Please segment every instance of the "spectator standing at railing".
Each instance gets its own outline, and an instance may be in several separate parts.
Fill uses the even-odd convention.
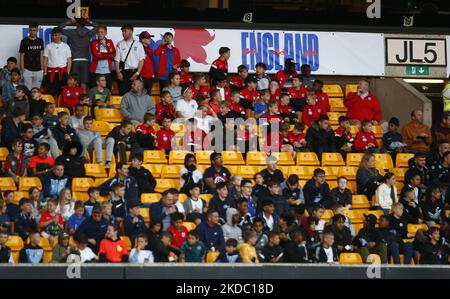
[[[36,23],[30,23],[28,31],[29,35],[22,40],[20,45],[19,54],[20,60],[19,67],[23,75],[24,85],[29,89],[36,88],[40,88],[42,83],[43,77],[43,63],[44,59],[43,55],[44,51],[44,43],[42,39],[36,36],[40,26]]]

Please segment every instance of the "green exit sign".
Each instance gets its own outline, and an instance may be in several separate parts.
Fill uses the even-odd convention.
[[[429,70],[429,66],[407,66],[406,69],[406,75],[415,76],[427,76],[430,74]]]

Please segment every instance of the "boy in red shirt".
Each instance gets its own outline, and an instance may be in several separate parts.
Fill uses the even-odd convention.
[[[354,140],[352,135],[351,132],[351,128],[349,118],[345,116],[341,116],[340,118],[339,116],[339,126],[335,131],[335,136],[336,144],[337,148],[346,152],[350,151],[352,148],[347,146],[349,143],[352,144]]]
[[[310,127],[313,122],[318,120],[321,114],[321,112],[320,108],[317,104],[316,94],[313,92],[309,92],[311,93],[308,93],[306,102],[307,104],[304,108],[302,116],[302,122],[309,127]]]
[[[80,101],[84,93],[82,88],[78,85],[78,81],[76,77],[72,76],[69,76],[67,82],[67,86],[63,87],[62,98],[62,105],[63,107],[67,107],[72,113],[76,104],[80,103]]]
[[[157,149],[159,150],[163,150],[167,153],[172,150],[172,139],[174,138],[175,134],[170,128],[171,128],[172,120],[168,117],[164,117],[162,124],[162,128],[157,132]]]
[[[183,243],[187,240],[188,236],[188,232],[187,228],[183,225],[183,214],[179,213],[175,213],[171,215],[171,226],[167,228],[167,232],[168,231],[173,234],[172,245],[174,248],[179,249]]]
[[[214,85],[221,76],[227,77],[228,73],[228,61],[231,55],[231,51],[230,48],[226,47],[222,47],[219,49],[219,53],[220,57],[213,62],[210,69],[209,73],[211,82],[211,85]]]
[[[158,124],[162,125],[163,119],[166,117],[173,119],[175,119],[175,108],[173,104],[172,103],[172,97],[169,91],[163,91],[161,94],[161,102],[159,102],[156,106],[156,120]]]
[[[297,117],[297,113],[296,113],[294,108],[290,105],[290,98],[288,94],[283,94],[281,95],[281,99],[279,102],[278,109],[281,117],[283,118],[284,122],[290,123],[290,124],[294,123],[298,121]]]
[[[230,108],[236,118],[239,117],[245,118],[246,117],[246,113],[244,107],[239,103],[241,103],[241,99],[239,91],[236,90],[232,92],[231,99],[231,104]]]
[[[40,176],[44,175],[50,171],[53,167],[55,162],[51,155],[49,155],[50,147],[51,146],[47,143],[44,142],[39,145],[37,155],[36,155],[32,157],[28,166],[29,170],[30,171],[32,176]]]
[[[270,82],[270,86],[269,91],[270,89],[271,100],[276,101],[279,103],[280,103],[281,99],[281,91],[280,86],[278,81],[274,80]]]
[[[356,135],[354,144],[353,148],[355,152],[378,152],[378,148],[379,146],[374,134],[372,131],[372,124],[371,120],[363,120],[361,129]]]
[[[58,204],[58,199],[54,198],[47,201],[46,206],[46,211],[42,212],[39,224],[40,231],[42,236],[49,239],[50,244],[53,244],[53,239],[57,236],[63,231],[64,227],[64,222],[61,214],[56,212],[56,208]]]
[[[270,101],[268,104],[268,114],[266,118],[266,121],[269,125],[278,124],[282,123],[283,121],[282,117],[279,114],[278,103],[274,101]]]
[[[327,115],[328,112],[330,112],[330,107],[329,98],[327,94],[323,92],[323,82],[320,80],[315,80],[313,84],[313,90],[316,94],[317,98],[317,103],[320,108],[321,106],[321,111],[322,115]]]
[[[209,143],[205,132],[197,127],[197,119],[192,118],[187,121],[187,129],[184,136],[183,141],[184,148],[189,151],[194,152],[203,150],[209,147]]]
[[[189,73],[190,64],[188,60],[183,59],[181,60],[180,83],[180,87],[181,85],[184,89],[185,88],[190,85],[193,84],[193,75]]]
[[[308,95],[308,89],[304,87],[302,87],[302,83],[299,77],[294,77],[292,83],[293,81],[293,87],[289,88],[287,92],[291,98],[291,105],[295,110],[296,112],[303,111],[304,111],[304,107],[306,106],[306,99]]]
[[[297,122],[294,126],[294,130],[289,132],[287,137],[289,141],[289,143],[293,146],[295,151],[304,151],[308,148],[306,148],[307,143],[305,134],[304,133],[305,128],[305,124],[301,122]]]
[[[118,237],[118,229],[116,225],[110,224],[107,229],[106,238],[100,242],[99,251],[99,258],[100,262],[118,263],[129,263],[129,254],[126,243]]]
[[[209,99],[209,92],[208,88],[206,84],[206,79],[204,74],[195,74],[193,78],[194,83],[187,88],[193,92],[192,99],[194,100],[199,104],[197,105],[203,104],[204,101],[208,101]]]
[[[216,82],[217,84],[211,87],[211,91],[217,90],[220,92],[221,100],[222,101],[227,101],[231,102],[231,90],[227,85],[227,81],[225,76],[219,75]]]
[[[230,86],[231,90],[235,91],[236,90],[241,91],[245,86],[245,80],[247,79],[249,72],[247,66],[243,65],[240,65],[237,70],[238,72],[238,74],[237,75],[233,75],[230,80]]]
[[[154,128],[154,127],[156,120],[156,116],[150,113],[146,113],[144,116],[144,123],[140,125],[136,128],[136,139],[142,149],[147,150],[151,150],[155,149],[156,137],[156,132]]]
[[[270,135],[270,137],[266,142],[267,145],[265,150],[267,153],[272,152],[289,152],[295,161],[296,154],[294,151],[293,146],[289,144],[288,135],[290,127],[289,124],[284,123],[279,126],[279,131],[275,131],[274,129]]]
[[[241,90],[240,94],[241,96],[241,100],[240,105],[246,109],[253,109],[253,106],[258,99],[260,95],[258,91],[256,89],[257,79],[253,76],[248,76],[246,80],[246,86],[245,88]]]

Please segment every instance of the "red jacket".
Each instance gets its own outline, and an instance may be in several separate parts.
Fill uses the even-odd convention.
[[[209,99],[210,95],[208,88],[205,86],[201,86],[199,90],[196,89],[194,84],[193,84],[188,87],[193,93],[192,99],[196,101],[197,101],[198,104],[202,104],[204,100]]]
[[[106,53],[102,53],[101,50],[101,45],[102,45],[101,41],[97,40],[95,40],[91,41],[91,45],[90,48],[91,52],[92,60],[90,67],[90,71],[91,73],[95,73],[98,65],[98,61],[101,60],[108,60],[109,68],[111,72],[112,70],[112,62],[114,59],[116,55],[116,50],[113,41],[109,39],[105,39],[106,44],[106,48],[108,52]]]
[[[180,75],[180,85],[184,85],[193,84],[193,75],[189,73],[185,74],[179,73]]]
[[[168,232],[172,233],[173,237],[171,245],[172,245],[178,248],[187,240],[188,236],[188,231],[186,227],[184,226],[181,227],[181,231],[177,231],[173,226],[169,226],[167,230]]]
[[[319,107],[316,105],[306,105],[304,108],[302,116],[302,122],[309,127],[310,127],[313,122],[318,120],[321,114],[320,111],[321,111]]]
[[[317,103],[321,108],[322,115],[327,115],[327,112],[330,112],[330,107],[329,98],[327,94],[322,92],[323,93],[316,93],[317,99]]]
[[[280,87],[281,90],[283,88],[287,80],[290,76],[286,74],[284,70],[282,70],[276,73],[276,79],[279,83]],[[293,79],[294,78],[298,76],[297,72],[294,71],[291,75]]]
[[[167,70],[166,69],[167,52],[166,51],[167,46],[163,43],[161,43],[155,51],[153,55],[160,56],[158,72],[157,72],[159,77],[168,77],[168,76],[171,72],[175,71],[175,68],[179,67],[181,64],[181,57],[179,49],[175,47],[172,47],[173,53],[173,64],[174,68]]]
[[[382,117],[382,112],[380,106],[379,101],[376,96],[370,93],[363,101],[357,93],[353,92],[349,93],[344,103],[348,110],[347,115],[350,119],[362,121],[365,120],[375,120],[379,122]]]
[[[243,79],[238,75],[233,75],[230,80],[230,85],[239,90],[242,90],[245,86],[245,80]]]
[[[201,150],[205,149],[209,147],[209,142],[205,132],[201,129],[197,129],[195,132],[191,131],[186,131],[185,135],[184,136],[183,144],[186,150],[192,151],[194,152],[197,150]]]
[[[242,89],[240,93],[242,99],[250,101],[254,102],[254,101],[258,100],[259,96],[260,96],[258,91],[256,90],[250,91],[247,87],[243,89]]]
[[[77,87],[71,88],[67,86],[63,88],[62,95],[62,103],[64,107],[68,107],[69,108],[74,109],[74,106],[80,102],[80,99],[83,94],[83,90],[81,87]]]
[[[344,130],[340,127],[338,127],[335,131],[335,136],[341,138],[344,134]],[[353,138],[351,133],[350,131],[347,135],[346,133],[346,141],[348,142]]]
[[[148,48],[144,48],[145,54],[146,54],[143,67],[140,74],[142,78],[149,79],[154,77],[155,73],[154,74],[153,57],[153,51],[151,48],[147,47]]]
[[[156,105],[156,120],[158,123],[162,122],[165,116],[175,119],[175,109],[173,105],[174,104],[165,105],[161,102]]]
[[[279,104],[278,109],[280,114],[284,116],[282,117],[290,117],[290,115],[295,114],[296,114],[294,108],[288,105],[285,105]]]
[[[369,144],[373,144],[377,148],[379,147],[378,143],[373,132],[367,132],[365,133],[361,131],[359,131],[356,136],[355,138],[354,145],[353,147],[355,151],[360,152],[365,152],[367,149],[367,145]]]
[[[306,98],[308,94],[308,89],[304,88],[306,87],[301,87],[298,91],[296,88],[292,87],[288,89],[288,93],[291,98],[294,99],[306,99]]]
[[[221,99],[229,102],[231,102],[231,89],[227,86],[225,86],[224,89],[224,93],[225,99]],[[219,90],[220,88],[215,85],[211,87],[211,91],[215,90]]]
[[[171,130],[166,130],[163,128],[157,132],[157,139],[158,147],[157,145],[158,150],[171,150],[171,145],[172,139],[175,135],[175,133]]]
[[[222,70],[228,72],[228,61],[226,60],[224,61],[219,58],[221,57],[219,57],[212,63],[211,67],[216,69],[218,70]]]
[[[273,95],[271,92],[271,99],[272,101],[276,101],[280,106],[281,102],[281,91],[279,88]]]
[[[242,114],[245,118],[245,110],[242,106],[238,104],[233,102],[230,107],[230,110],[239,114]]]
[[[292,132],[289,132],[287,137],[289,141],[289,142],[292,146],[295,142],[300,142],[302,140],[306,140],[305,134],[304,133],[300,133],[300,134],[296,136],[295,137],[294,132],[290,131]]]

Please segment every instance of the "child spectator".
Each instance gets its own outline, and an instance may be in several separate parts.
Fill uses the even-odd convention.
[[[65,223],[75,212],[75,203],[73,199],[71,190],[68,188],[64,188],[59,194],[58,200],[58,204],[56,208],[56,212],[61,214],[62,218]]]
[[[188,86],[180,86],[180,74],[174,72],[169,75],[169,85],[165,87],[162,89],[162,93],[167,91],[168,92],[169,92],[173,100],[173,103],[174,107],[177,107],[177,103],[182,100],[183,100],[182,91],[187,89]],[[190,86],[193,82],[189,84]]]
[[[241,188],[242,176],[238,175],[233,175],[231,178],[229,185],[228,183],[229,190],[229,194],[231,198],[235,201],[241,196]]]
[[[328,205],[330,198],[330,192],[328,183],[326,183],[325,171],[319,168],[314,171],[313,178],[308,181],[305,185],[303,189],[306,207],[309,213],[312,213],[313,207],[319,204],[324,206]]]
[[[260,92],[263,90],[269,90],[271,80],[270,79],[267,75],[266,72],[267,68],[266,64],[262,63],[257,63],[255,66],[256,73],[255,76],[258,81],[256,89]]]
[[[129,256],[129,262],[132,264],[146,264],[153,263],[154,259],[153,255],[151,251],[146,249],[148,245],[148,237],[144,234],[139,234],[136,239],[136,244],[135,248],[132,249]]]
[[[445,219],[445,209],[444,204],[442,200],[442,193],[440,187],[434,186],[436,187],[429,187],[426,194],[426,199],[420,202],[420,207],[422,210],[424,222],[429,226],[427,227],[432,227],[436,225],[440,225],[442,220]]]
[[[116,57],[116,50],[113,41],[110,39],[106,38],[107,32],[107,27],[102,25],[97,26],[97,39],[91,40],[91,52],[92,62],[90,66],[91,77],[97,79],[103,76],[106,84],[105,86],[110,90],[112,89],[112,77],[111,79],[112,66],[114,62],[114,58]],[[91,99],[94,104],[95,101]]]
[[[307,243],[304,236],[302,231],[299,229],[295,229],[297,230],[292,231],[290,236],[291,240],[283,241],[283,252],[282,258],[283,262],[290,263],[309,263],[309,256],[307,247]]]
[[[38,226],[35,218],[32,212],[32,206],[30,200],[24,198],[19,201],[20,212],[15,223],[15,231],[24,241],[30,236],[31,232],[37,230]]]
[[[308,90],[308,89],[302,86],[301,78],[297,77],[293,77],[292,80],[292,87],[290,87],[287,91],[291,99],[291,105],[295,110],[297,112],[304,111],[304,109],[307,104],[306,98],[309,97],[313,98],[315,102],[316,100],[316,94],[312,92],[310,96]],[[314,96],[311,95],[314,94]]]
[[[108,225],[106,234],[106,238],[100,242],[99,254],[99,258],[100,262],[105,263],[124,263],[128,262],[129,258],[127,246],[123,240],[118,237],[118,230],[117,226],[113,225]]]
[[[245,86],[245,81],[247,78],[249,74],[249,72],[248,67],[244,65],[240,65],[237,70],[238,74],[237,75],[233,75],[230,80],[230,88],[234,91],[241,91]]]
[[[58,146],[55,139],[52,136],[50,129],[48,128],[43,125],[43,116],[39,115],[36,115],[31,118],[33,133],[33,137],[39,145],[43,143],[45,143],[49,145],[49,152],[51,149],[51,156],[57,157],[59,155],[59,151]]]
[[[96,78],[95,83],[96,81],[96,86],[90,89],[89,94],[89,99],[92,104],[93,107],[104,108],[111,108],[113,107],[109,104],[110,102],[111,91],[107,87],[108,83],[106,77],[106,75],[98,75]]]
[[[64,87],[62,93],[62,106],[65,107],[69,108],[70,111],[74,111],[73,110],[76,104],[80,103],[81,100],[84,93],[82,88],[78,85],[78,80],[74,75],[73,77],[72,75],[68,77],[67,82],[67,86]]]
[[[317,97],[315,93],[310,91],[307,95],[306,100],[306,104],[303,109],[302,120],[303,123],[309,127],[313,124],[311,123],[318,121],[320,116],[322,115],[321,111],[321,107],[317,104]]]
[[[352,148],[354,140],[351,131],[350,121],[348,117],[344,116],[340,116],[338,122],[339,120],[339,126],[335,131],[335,138],[336,148],[343,154],[347,153],[345,152],[350,152]]]
[[[307,145],[311,152],[315,152],[320,158],[322,155],[322,153],[330,152],[331,153],[336,152],[334,131],[333,133],[328,116],[322,115],[318,118],[317,125],[314,125],[308,129],[306,135]]]
[[[238,226],[242,229],[240,230],[244,230],[252,228],[253,222],[252,224],[253,219],[250,213],[249,212],[249,203],[245,198],[241,198],[237,200],[236,205],[237,210],[239,214],[239,219]]]
[[[143,154],[137,154],[133,157],[131,157],[131,167],[129,167],[129,175],[135,178],[138,186],[139,194],[140,195],[144,193],[153,193],[156,186],[156,182],[151,172],[147,168],[142,167],[143,161]]]
[[[181,86],[185,88],[192,84],[193,82],[193,76],[190,72],[189,67],[190,69],[190,64],[188,60],[184,59],[182,59],[181,62],[180,71],[179,73],[180,79],[179,81]]]
[[[292,145],[295,152],[301,152],[308,151],[306,137],[304,133],[305,128],[305,124],[301,122],[296,122],[298,123],[295,123],[293,131],[289,131],[287,137],[288,140],[290,145]]]
[[[225,244],[225,248],[226,254],[225,252],[226,261],[224,262],[229,263],[240,263],[241,261],[240,255],[238,250],[237,249],[238,245],[238,241],[235,239],[228,239]]]
[[[53,130],[58,123],[59,123],[59,119],[57,115],[55,115],[55,104],[53,103],[46,103],[43,118],[43,125],[47,128],[51,130]]]
[[[26,245],[25,246],[20,252],[19,255],[19,263],[39,264],[43,262],[44,253],[44,249],[39,245],[40,243],[40,236],[38,232],[34,231],[30,233],[30,243]]]
[[[184,215],[180,213],[175,213],[170,215],[171,221],[171,226],[166,230],[171,233],[172,233],[173,237],[171,245],[176,248],[179,249],[184,242],[187,241],[188,237],[188,231],[187,229],[183,224]]]
[[[188,233],[187,241],[184,242],[180,248],[181,256],[180,255],[181,262],[190,263],[203,263],[205,258],[206,253],[206,249],[203,242],[199,241],[199,233],[194,230]]]
[[[350,229],[345,226],[346,219],[344,215],[338,214],[332,218],[332,223],[329,228],[334,234],[335,246],[339,253],[344,252],[353,252],[354,250],[353,242]]]
[[[29,114],[30,118],[33,118],[33,116],[38,115],[42,117],[44,113],[45,107],[45,106],[47,102],[41,98],[41,93],[39,88],[32,88],[31,91],[30,95],[31,94],[29,102],[30,110]]]
[[[254,105],[254,118],[258,120],[267,118],[268,112],[268,104],[270,99],[270,95],[269,91],[265,90],[260,93],[260,95],[259,99]]]
[[[55,163],[54,159],[49,155],[50,146],[46,143],[41,143],[38,148],[38,154],[32,157],[28,166],[32,176],[42,177],[51,171]]]
[[[28,89],[23,85],[18,85],[15,90],[15,95],[13,99],[9,101],[7,108],[7,116],[13,116],[13,114],[14,110],[20,108],[26,111],[26,119],[30,118],[29,117],[29,112],[30,108],[28,100]]]
[[[404,214],[407,219],[408,219],[408,223],[417,224],[419,224],[423,223],[422,216],[422,211],[420,205],[415,203],[415,189],[413,188],[407,187],[402,190],[400,198],[399,203],[402,203],[404,207]]]
[[[70,233],[68,234],[73,235],[79,226],[86,220],[85,211],[84,205],[82,201],[76,201],[74,205],[74,214],[67,220],[66,225],[66,230]]]
[[[226,242],[229,239],[236,239],[240,244],[242,241],[242,232],[241,227],[240,229],[238,225],[240,217],[240,216],[238,212],[235,208],[228,208],[226,211],[226,222],[222,227],[224,238]]]
[[[11,79],[11,72],[18,67],[17,63],[17,59],[14,57],[10,57],[7,59],[7,63],[0,71],[0,87],[1,87],[5,86],[6,82]]]
[[[77,134],[76,133],[75,129],[72,128],[69,124],[69,114],[65,112],[61,112],[58,114],[59,122],[54,128],[52,131],[52,133],[57,143],[60,150],[62,150],[66,144],[72,141],[76,141],[79,142],[79,139]]]
[[[369,120],[364,120],[361,124],[361,129],[356,135],[353,148],[355,152],[377,152],[379,151],[378,147],[379,147],[378,143],[375,137],[375,135],[372,131],[372,122]]]
[[[147,112],[144,116],[144,120],[143,124],[137,126],[136,131],[136,138],[139,145],[143,150],[154,150],[156,145],[156,133],[154,128],[156,120],[156,119],[155,115],[148,113]]]
[[[82,104],[79,103],[74,106],[74,115],[71,116],[69,120],[69,124],[72,128],[76,130],[83,129],[84,125],[83,123],[85,116],[84,109]]]
[[[383,139],[383,147],[386,152],[391,153],[392,156],[395,157],[395,154],[404,151],[407,144],[403,143],[403,139],[402,135],[398,132],[400,125],[398,118],[394,117],[390,119],[388,128],[388,132],[384,134]]]
[[[188,89],[193,92],[192,93],[192,99],[195,100],[198,105],[203,104],[208,102],[210,94],[209,90],[207,86],[206,79],[205,75],[201,73],[197,74],[195,74],[193,78],[194,83],[187,88]]]
[[[112,205],[112,214],[116,220],[118,222],[122,222],[125,217],[127,213],[126,206],[126,202],[124,197],[125,193],[125,186],[121,183],[116,182],[118,183],[115,183],[111,186],[110,201]]]
[[[404,265],[410,265],[413,254],[413,244],[404,242],[403,240],[414,236],[407,231],[407,226],[408,222],[406,218],[403,214],[403,205],[399,203],[394,203],[392,206],[392,210],[390,215],[388,216],[389,224],[389,229],[393,236],[389,238],[388,249],[390,254],[393,258],[395,264],[401,264],[400,253],[404,254]],[[381,227],[381,221],[380,224]]]
[[[257,92],[256,87],[257,79],[252,75],[247,77],[245,81],[246,85],[246,87],[241,90],[240,93],[241,98],[240,105],[246,109],[250,109],[252,110],[254,105],[260,96],[258,90]]]
[[[100,204],[102,219],[108,224],[116,224],[118,223],[115,216],[113,214],[113,209],[112,211],[113,205],[111,202],[112,201],[104,201]]]
[[[50,243],[53,244],[54,237],[58,236],[63,231],[64,227],[64,222],[61,214],[56,212],[56,207],[57,209],[58,202],[56,198],[47,201],[46,207],[46,211],[42,212],[39,224],[40,229],[42,237],[48,238]]]
[[[16,88],[19,86],[20,82],[21,75],[20,71],[16,68],[12,70],[11,69],[10,78],[5,83],[2,87],[2,92],[3,108],[5,112],[9,110],[12,111],[10,107],[16,96]]]
[[[297,206],[301,205],[299,204],[304,204],[304,195],[301,187],[299,182],[300,180],[298,176],[299,175],[294,174],[289,176],[285,183],[283,184],[284,186],[282,189],[282,194],[287,200],[287,201],[291,208],[291,210]]]
[[[82,235],[73,237],[76,245],[76,247],[79,253],[80,259],[80,263],[89,263],[98,260],[98,258],[94,253],[90,247],[88,247],[89,242],[86,235],[82,234]]]
[[[218,109],[218,105],[215,104],[217,100],[218,101],[216,96],[216,99],[209,102],[210,105],[200,105],[198,108],[197,114],[195,118],[197,122],[197,127],[203,131],[207,134],[209,134],[214,123],[217,119],[217,117],[216,113],[212,107],[212,105],[216,105]]]
[[[220,113],[219,104],[223,101],[221,97],[220,91],[216,89],[210,91],[210,100],[207,104],[203,104],[199,106],[199,112],[205,107],[207,114],[211,115],[215,114]]]
[[[13,264],[14,262],[12,255],[12,251],[11,250],[6,244],[8,240],[8,235],[5,231],[1,230],[0,231],[0,264],[7,264],[5,263]]]
[[[267,200],[262,201],[261,208],[262,208],[262,212],[258,215],[258,218],[262,219],[264,222],[264,230],[267,234],[268,233],[276,228],[278,221],[278,216],[275,212],[275,206],[273,201],[269,199],[265,199]]]
[[[171,130],[172,120],[170,117],[165,116],[163,119],[162,123],[162,127],[157,133],[157,149],[160,150],[164,150],[167,155],[172,149],[172,145],[173,139],[175,136],[175,132]]]
[[[246,230],[243,234],[244,243],[238,245],[237,250],[239,251],[239,255],[242,262],[242,263],[249,264],[253,263],[254,264],[259,263],[258,255],[257,255],[255,246],[256,244],[257,239],[257,235],[255,231],[251,230]]]
[[[375,195],[375,206],[383,211],[385,215],[389,215],[392,205],[397,202],[398,202],[397,189],[395,185],[396,181],[396,178],[394,174],[395,173],[387,172],[383,178],[383,182],[377,189]]]
[[[183,95],[183,99],[178,101],[176,104],[176,112],[177,118],[180,118],[189,119],[194,117],[198,109],[198,104],[193,98],[193,92],[190,88],[186,88],[183,92],[182,97]]]
[[[228,74],[228,61],[230,58],[231,52],[230,48],[226,47],[220,47],[219,52],[220,57],[214,61],[211,65],[209,73],[209,75],[212,85],[213,85],[217,82],[219,77],[226,77]]]
[[[123,120],[120,125],[115,127],[107,136],[106,141],[106,163],[105,167],[110,169],[113,154],[119,157],[119,161],[123,162],[127,162],[127,150],[131,150],[130,156],[134,156],[139,150],[139,145],[137,141],[136,134],[132,132],[132,123],[129,121]]]
[[[72,178],[77,177],[85,177],[85,166],[84,168],[85,161],[85,157],[80,156],[82,155],[83,147],[80,142],[76,141],[71,141],[65,145],[62,151],[62,155],[57,158],[55,162],[64,165],[64,174]]]
[[[4,194],[4,199],[6,206],[7,215],[10,216],[8,217],[14,221],[15,221],[20,213],[20,209],[19,206],[16,205],[14,201],[14,192],[12,191],[5,191]]]
[[[38,142],[34,139],[33,138],[33,128],[31,124],[27,123],[21,127],[21,138],[23,145],[23,157],[27,167],[30,162],[31,158],[37,153],[38,149]]]
[[[144,31],[139,34],[139,39],[144,49],[145,55],[143,66],[141,71],[140,76],[143,79],[145,88],[148,92],[152,92],[152,84],[155,77],[154,65],[153,56],[153,50],[151,46],[151,39],[155,35],[151,35],[148,31]]]
[[[275,209],[275,214],[280,215],[284,213],[289,213],[291,212],[291,208],[287,200],[284,196],[280,195],[280,183],[277,181],[269,181],[267,184],[268,192],[269,190],[268,194],[262,197],[262,200],[269,199],[274,203]]]
[[[220,101],[218,102],[226,101],[230,102],[231,100],[231,91],[230,87],[227,86],[228,83],[226,77],[221,75],[220,74],[217,78],[217,80],[216,85],[215,85],[211,87],[211,91],[218,91],[220,96]]]
[[[100,189],[96,187],[90,187],[87,191],[88,196],[88,200],[84,203],[84,208],[86,217],[89,218],[91,217],[94,206],[98,205],[98,202],[97,202],[100,197]]]
[[[12,148],[12,152],[6,157],[5,166],[5,176],[13,178],[17,186],[19,183],[19,177],[27,177],[27,168],[26,162],[22,154],[23,150],[23,143],[20,139],[16,139],[11,144]]]
[[[173,104],[172,103],[172,97],[169,91],[163,91],[161,94],[161,102],[156,105],[156,120],[158,124],[162,125],[164,118],[168,118],[172,120],[175,119],[175,108]]]
[[[280,234],[280,239],[283,241],[289,240],[290,236],[290,234],[296,227],[297,229],[297,224],[295,223],[295,219],[293,213],[282,213],[284,214],[280,214],[277,227],[275,231],[279,232]]]
[[[305,217],[301,224],[301,230],[304,234],[303,239],[302,237],[301,242],[304,242],[307,251],[307,255],[313,256],[318,246],[320,246],[320,240],[319,227],[320,223],[319,221],[319,217],[317,217],[317,212],[315,213],[313,212],[310,217]],[[320,212],[320,209],[316,210]]]
[[[259,172],[255,174],[253,178],[255,182],[255,184],[252,191],[252,196],[254,196],[258,202],[262,202],[259,199],[263,196],[268,193],[268,190],[265,184],[264,183],[264,177],[262,173],[260,172]]]
[[[7,204],[5,200],[0,200],[0,232],[12,232],[12,225],[14,221],[14,220],[11,219],[7,212]],[[0,253],[1,251],[1,241],[0,243]],[[18,216],[18,215],[19,214],[15,215]],[[1,234],[0,236],[1,238]]]
[[[26,111],[22,109],[18,108],[14,112],[12,117],[8,117],[2,121],[1,136],[1,145],[10,149],[12,142],[16,139],[20,139],[20,129],[24,122],[26,118]]]
[[[253,224],[252,228],[257,234],[257,241],[255,246],[258,253],[259,252],[260,253],[262,249],[266,246],[269,241],[268,236],[264,231],[264,222],[261,218],[255,217],[253,220]]]
[[[441,234],[439,228],[431,227],[427,233],[429,239],[425,246],[420,259],[420,264],[437,265],[447,265],[449,262],[449,260],[447,248],[444,247],[441,242]]]
[[[259,256],[260,257],[262,262],[267,263],[278,263],[282,260],[283,256],[283,249],[280,245],[280,238],[278,233],[276,232],[270,232],[269,235],[268,240],[269,238],[268,244],[263,247]]]
[[[63,233],[61,233],[58,237],[58,242],[56,246],[54,247],[53,252],[51,263],[66,263],[68,259],[69,255],[71,255],[73,250],[69,243],[70,239],[70,238],[69,234]]]
[[[231,93],[231,106],[229,107],[234,117],[235,118],[236,118],[240,117],[245,119],[246,118],[246,114],[245,110],[243,106],[241,106],[241,100],[239,91],[235,90]],[[221,106],[225,106],[226,102],[223,102],[219,105]]]
[[[281,99],[281,91],[279,83],[277,80],[272,80],[270,83],[269,89],[271,96],[271,100],[280,103]],[[283,93],[285,94],[289,97],[288,98],[290,102],[290,98],[288,94],[287,93]]]
[[[290,104],[290,98],[288,94],[283,94],[279,97],[282,98],[278,101],[275,102],[279,103],[278,108],[280,115],[283,119],[283,121],[290,124],[298,122],[297,115],[297,114],[294,109]]]
[[[367,258],[370,254],[376,254],[380,256],[382,264],[387,264],[388,260],[387,243],[382,241],[382,236],[379,230],[375,228],[377,221],[377,217],[371,214],[367,215],[364,214],[364,225],[357,235],[354,240],[354,244],[357,248],[358,253],[360,254],[364,263],[368,263]]]
[[[183,144],[185,149],[192,152],[205,150],[209,145],[208,137],[204,131],[197,126],[197,121],[194,117],[187,120],[187,129],[184,135]]]
[[[159,56],[160,61],[158,71],[157,69],[158,79],[159,79],[161,88],[167,86],[167,81],[169,74],[177,70],[181,63],[180,53],[179,49],[173,46],[173,34],[170,32],[166,32],[163,37],[163,41],[154,52],[154,56]]]
[[[321,243],[320,247],[317,248],[316,257],[317,261],[320,263],[334,264],[338,264],[339,258],[338,253],[335,247],[334,246],[334,234],[331,230],[326,230],[323,234],[323,240]]]
[[[189,192],[190,192],[190,197],[184,202],[183,206],[187,217],[187,221],[196,223],[198,225],[204,218],[204,213],[206,213],[208,209],[204,200],[200,198],[200,186],[193,184],[195,185],[191,185]]]
[[[125,235],[129,237],[133,245],[137,237],[142,234],[146,235],[148,234],[148,230],[145,224],[144,218],[139,214],[140,210],[140,205],[139,201],[135,200],[131,200],[126,204],[127,212],[128,212],[124,219],[123,226],[123,230]]]
[[[217,193],[212,199],[209,205],[209,208],[212,209],[216,210],[219,214],[220,220],[223,225],[227,222],[227,209],[231,208],[235,208],[235,200],[231,197],[229,195],[229,191],[226,183],[224,182],[220,182],[216,184],[216,189]]]
[[[330,192],[331,206],[334,206],[334,204],[338,203],[345,207],[346,209],[350,209],[352,205],[352,191],[346,187],[348,187],[348,182],[347,178],[343,177],[339,177],[337,180],[338,186],[335,188]]]
[[[326,115],[330,110],[330,105],[329,101],[328,94],[324,93],[323,90],[323,82],[320,80],[315,80],[312,86],[312,90],[316,93],[317,103],[321,110],[322,115]]]

